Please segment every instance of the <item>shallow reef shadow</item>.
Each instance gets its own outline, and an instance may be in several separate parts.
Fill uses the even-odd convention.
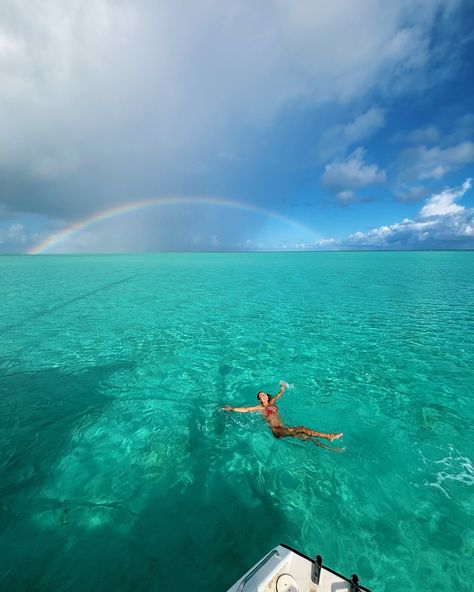
[[[22,512],[36,503],[38,491],[49,477],[51,469],[63,453],[73,433],[95,421],[112,401],[101,389],[101,383],[116,372],[134,368],[134,363],[126,361],[84,369],[74,374],[58,368],[44,368],[40,370],[9,372],[0,369],[0,393],[1,403],[0,426],[0,498],[2,502],[2,512],[0,516],[0,533],[20,519]]]
[[[211,590],[225,590],[261,556],[279,541],[278,537],[289,530],[286,517],[275,501],[255,482],[249,483],[251,476],[240,475],[229,479],[222,467],[227,460],[228,449],[218,447],[214,438],[208,438],[205,433],[206,422],[215,421],[197,404],[191,409],[188,420],[189,438],[186,446],[191,474],[189,480],[176,482],[166,490],[157,486],[148,491],[140,510],[132,517],[124,515],[124,507],[115,504],[105,508],[90,508],[90,512],[112,512],[113,519],[93,527],[66,520],[59,521],[56,527],[47,531],[33,520],[24,519],[10,528],[0,547],[6,569],[0,576],[2,588],[14,591],[42,591],[80,589],[84,592],[114,590],[126,592],[165,589],[172,591],[192,590],[196,592]],[[242,487],[234,485],[242,478]]]

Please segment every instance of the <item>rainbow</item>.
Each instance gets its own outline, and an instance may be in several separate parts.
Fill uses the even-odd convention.
[[[315,239],[317,238],[314,230],[294,220],[274,211],[239,201],[220,198],[206,197],[162,197],[164,198],[145,199],[124,204],[97,212],[51,235],[29,250],[28,253],[33,255],[46,253],[49,249],[59,244],[80,232],[103,221],[145,208],[184,205],[206,205],[226,207],[250,212],[268,217],[293,227]]]

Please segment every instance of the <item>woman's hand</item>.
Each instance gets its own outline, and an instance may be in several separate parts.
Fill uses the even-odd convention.
[[[222,410],[226,411],[230,411],[234,408],[230,407],[232,406],[226,405],[222,407]]]

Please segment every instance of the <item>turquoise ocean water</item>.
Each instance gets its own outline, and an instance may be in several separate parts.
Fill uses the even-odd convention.
[[[157,255],[0,257],[0,589],[16,591],[223,591],[265,552],[281,541],[312,555],[320,552],[326,564],[348,575],[358,572],[362,583],[376,590],[467,590],[466,578],[474,578],[473,535],[474,254],[470,252],[430,252],[422,253],[168,254]],[[260,416],[221,412],[221,405],[254,405],[260,388],[276,394],[281,378],[295,385],[279,402],[282,419],[289,425],[304,424],[322,431],[344,431],[344,454],[331,453],[307,442],[274,439]]]

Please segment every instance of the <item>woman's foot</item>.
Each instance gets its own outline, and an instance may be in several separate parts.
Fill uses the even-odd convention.
[[[343,436],[343,433],[337,433],[333,434],[329,434],[327,439],[332,442],[334,440],[339,438]]]

